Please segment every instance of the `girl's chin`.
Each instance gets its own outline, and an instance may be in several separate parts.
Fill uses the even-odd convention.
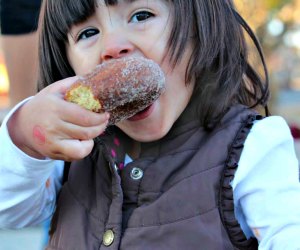
[[[162,138],[166,135],[168,131],[164,131],[161,126],[154,125],[150,123],[140,123],[134,124],[137,126],[123,126],[119,128],[135,141],[144,142],[151,142],[156,141]]]

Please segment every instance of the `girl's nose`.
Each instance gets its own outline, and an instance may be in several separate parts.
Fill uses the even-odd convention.
[[[127,56],[131,54],[134,48],[133,44],[127,39],[119,34],[114,35],[110,34],[112,35],[107,36],[105,40],[104,41],[104,46],[103,50],[101,54],[101,61],[105,61],[107,60],[120,58],[124,56]]]

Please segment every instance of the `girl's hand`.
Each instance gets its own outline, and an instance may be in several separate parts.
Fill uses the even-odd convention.
[[[63,98],[66,91],[77,79],[77,77],[71,77],[52,84],[40,92],[32,99],[26,103],[13,114],[8,123],[8,130],[13,142],[24,152],[29,155],[36,158],[42,159],[46,157],[68,161],[82,159],[90,153],[94,145],[93,138],[103,133],[107,125],[109,117],[108,113],[99,114],[86,110],[75,104],[67,102]]]

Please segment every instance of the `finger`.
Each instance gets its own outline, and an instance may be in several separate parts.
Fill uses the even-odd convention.
[[[63,127],[62,125],[61,131],[64,136],[64,137],[69,138],[81,140],[89,140],[94,138],[98,136],[104,132],[107,126],[108,122],[107,122],[100,124],[100,125],[88,127],[84,127],[73,124],[66,123]]]
[[[103,113],[96,113],[85,109],[76,104],[67,102],[64,102],[60,113],[61,117],[60,118],[64,121],[66,122],[75,124],[79,126],[83,126],[87,127],[99,125],[105,123],[109,120],[109,115],[107,112]]]
[[[60,148],[61,149],[54,152],[50,155],[50,158],[55,159],[63,160],[66,161],[70,161],[79,160],[84,158],[91,153],[92,150],[94,145],[94,141],[92,140],[86,140],[82,141],[78,140],[65,140],[61,143]]]
[[[58,81],[54,83],[53,83],[46,88],[41,91],[47,91],[49,93],[58,93],[62,95],[64,95],[67,91],[72,85],[73,84],[78,80],[79,80],[79,76],[75,76],[67,78]]]
[[[95,126],[105,122],[109,119],[108,113],[103,113],[99,114],[85,109],[78,105],[64,100],[64,95],[68,88],[79,79],[79,76],[75,76],[73,77],[67,78],[54,83],[50,85],[45,89],[41,91],[39,95],[43,98],[51,98],[54,105],[50,105],[53,107],[57,107],[56,113],[58,113],[61,119],[67,122],[75,124],[81,126]],[[51,95],[46,95],[50,93]]]
[[[65,150],[64,155],[66,155],[73,159],[77,160],[82,159],[91,153],[92,150],[94,145],[94,141],[92,140],[85,140],[81,141],[77,140],[76,141],[66,140],[65,143]]]
[[[103,113],[99,113],[93,112],[73,103],[65,101],[62,97],[58,97],[57,95],[49,94],[39,95],[39,100],[43,100],[43,102],[49,104],[46,109],[48,113],[53,113],[62,120],[66,122],[72,123],[80,126],[84,126],[88,127],[91,126],[95,126],[104,123],[109,120],[109,115],[107,112]],[[46,110],[43,111],[46,112]]]

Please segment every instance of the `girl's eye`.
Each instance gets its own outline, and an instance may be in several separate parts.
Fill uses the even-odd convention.
[[[97,29],[91,28],[87,28],[89,29],[86,29],[79,33],[79,35],[78,35],[76,40],[79,41],[83,39],[86,39],[95,35],[99,33],[99,30]]]
[[[150,12],[146,11],[141,11],[139,12],[138,12],[132,16],[130,21],[135,23],[136,22],[142,22],[154,16],[155,15]]]

